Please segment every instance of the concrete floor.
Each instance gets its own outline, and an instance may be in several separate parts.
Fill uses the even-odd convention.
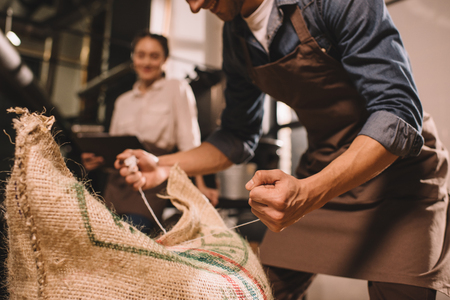
[[[324,275],[318,275],[309,289],[309,291],[306,300],[369,300],[367,289],[367,282],[363,280],[350,279]],[[449,300],[450,298],[438,292],[436,300]]]

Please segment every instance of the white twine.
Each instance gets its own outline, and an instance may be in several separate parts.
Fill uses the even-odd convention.
[[[160,222],[159,221],[150,205],[145,195],[142,190],[142,188],[139,188],[139,191],[143,200],[154,219],[157,223],[161,230],[166,234],[167,232]]]
[[[239,225],[228,228],[225,228],[224,230],[214,233],[210,234],[200,237],[185,241],[179,244],[181,245],[204,238],[218,234],[226,231],[231,230],[248,225],[256,222],[260,221],[260,219],[256,219]]]
[[[222,231],[221,231],[200,237],[185,241],[180,244],[186,244],[186,243],[194,241],[211,236],[227,231],[236,229],[245,226],[249,225],[256,222],[260,221],[260,219],[256,219],[239,225],[228,228],[226,228]],[[160,222],[159,221],[149,203],[145,195],[142,190],[142,188],[139,188],[139,191],[142,198],[145,204],[152,215],[154,219],[162,231],[163,231],[165,235],[167,232]],[[131,172],[136,172],[138,171],[137,162],[137,158],[134,156],[129,156],[124,162]],[[206,198],[206,196],[203,195],[206,201],[210,201]],[[202,211],[201,215],[204,212]]]
[[[180,244],[180,245],[193,241],[201,239],[207,237],[227,231],[235,229],[241,227],[260,221],[261,220],[257,218],[257,219],[244,223],[239,225],[224,229],[215,233],[210,234],[200,237],[185,241],[181,243]],[[163,199],[171,199],[171,197],[169,196],[161,195],[159,194],[158,196]],[[200,213],[200,218],[207,207],[205,205]],[[209,199],[204,195],[202,193],[202,195],[205,200],[205,201],[209,203]]]
[[[165,235],[167,232],[160,222],[156,216],[147,199],[141,188],[139,188],[139,192],[145,204],[156,222]],[[137,162],[137,158],[133,155],[124,160],[124,164],[128,167],[131,172],[136,172],[138,171]]]

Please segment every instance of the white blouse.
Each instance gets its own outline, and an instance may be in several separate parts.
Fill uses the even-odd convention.
[[[170,80],[163,78],[158,80],[143,94],[139,89],[139,81],[134,84],[133,89],[123,94],[116,100],[109,131],[111,135],[133,135],[137,136],[141,143],[150,143],[155,145],[159,148],[165,149],[171,151],[176,147],[181,151],[185,151],[200,145],[200,133],[197,116],[197,110],[195,98],[191,88],[187,82],[182,80],[170,79]]]

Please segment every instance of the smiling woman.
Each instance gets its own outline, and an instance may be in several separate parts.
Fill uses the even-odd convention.
[[[164,76],[163,68],[169,54],[168,43],[166,38],[162,36],[144,32],[134,38],[132,45],[132,59],[134,68],[141,82],[139,89],[144,92],[149,87],[157,80]]]
[[[168,40],[163,36],[151,33],[147,29],[136,35],[132,43],[132,54],[133,66],[138,78],[132,89],[118,97],[115,102],[109,134],[115,136],[136,136],[147,151],[155,155],[160,155],[189,150],[200,144],[200,130],[198,125],[196,101],[192,90],[186,80],[166,79],[164,75],[164,67],[169,54]],[[143,192],[156,216],[156,220],[141,199],[140,194],[129,186],[117,171],[112,170],[109,175],[103,195],[108,206],[115,209],[118,214],[125,217],[134,224],[142,226],[143,232],[153,235],[159,234],[157,225],[168,202],[157,197],[157,193],[164,189],[164,184]],[[88,171],[104,166],[103,158],[92,153],[82,153],[83,164]],[[218,191],[205,187],[202,176],[197,176],[196,181],[197,185],[212,203],[218,203]]]

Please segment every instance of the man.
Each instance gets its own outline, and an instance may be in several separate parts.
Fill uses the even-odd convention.
[[[221,128],[199,147],[187,152],[156,158],[150,154],[132,150],[119,155],[115,165],[134,187],[149,188],[167,179],[169,168],[177,162],[189,175],[212,173],[250,159],[260,136],[264,92],[291,106],[308,132],[308,149],[302,157],[295,178],[278,170],[258,171],[246,187],[250,192],[249,202],[253,212],[272,232],[267,233],[261,246],[261,260],[266,266],[277,299],[300,299],[316,273],[320,273],[368,280],[370,299],[435,299],[436,289],[450,295],[449,282],[450,276],[447,219],[448,204],[447,187],[447,152],[437,138],[432,118],[423,114],[407,56],[398,33],[382,0],[187,0],[193,13],[206,8],[225,21],[223,37],[223,69],[228,79],[225,93],[227,105],[223,112]],[[129,173],[120,162],[130,155],[137,155],[141,172]]]

